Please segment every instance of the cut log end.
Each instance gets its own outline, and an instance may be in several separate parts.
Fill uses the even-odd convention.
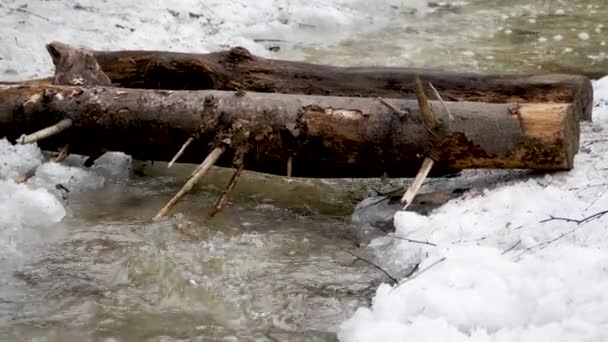
[[[579,149],[580,139],[580,123],[573,110],[572,105],[566,104],[534,103],[530,104],[522,104],[519,108],[517,113],[521,123],[523,135],[527,138],[540,144],[556,146],[555,153],[555,158],[560,159],[563,169],[568,170],[574,168],[574,158]]]

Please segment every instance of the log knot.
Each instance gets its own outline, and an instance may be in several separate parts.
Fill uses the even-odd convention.
[[[111,79],[103,72],[92,51],[81,49],[76,49],[59,42],[51,42],[45,46],[50,55],[55,66],[54,83],[59,85],[92,86],[111,86]]]
[[[228,60],[234,63],[238,63],[247,60],[252,60],[253,56],[250,51],[243,47],[237,46],[238,47],[231,48],[228,53]]]

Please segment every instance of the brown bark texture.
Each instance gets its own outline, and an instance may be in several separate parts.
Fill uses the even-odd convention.
[[[454,119],[443,121],[439,139],[432,139],[423,124],[416,100],[388,98],[383,100],[408,114],[402,117],[376,98],[206,90],[184,91],[137,89],[97,86],[30,85],[0,85],[0,135],[14,140],[21,134],[35,131],[69,117],[75,123],[69,130],[39,142],[42,148],[55,149],[69,142],[71,153],[90,155],[102,149],[120,151],[142,160],[169,161],[192,134],[197,138],[178,161],[200,163],[211,150],[222,142],[229,141],[227,149],[218,162],[219,166],[231,166],[235,156],[245,152],[245,167],[250,170],[286,176],[290,156],[293,177],[355,177],[410,177],[415,175],[431,148],[436,149],[436,162],[431,177],[462,169],[488,168],[552,170],[567,170],[572,168],[579,141],[579,123],[573,103],[490,103],[463,101],[445,102]],[[440,102],[430,101],[433,111],[440,113],[445,109]]]
[[[493,103],[541,103],[570,103],[576,116],[581,120],[591,120],[593,93],[591,82],[587,77],[580,75],[554,74],[524,75],[492,75],[397,67],[343,67],[264,58],[253,55],[244,48],[237,47],[229,50],[204,54],[183,53],[159,51],[92,51],[103,71],[111,80],[114,85],[119,87],[134,88],[182,90],[240,90],[260,92],[357,97],[378,97],[414,99],[413,82],[416,75],[424,80],[426,89],[429,82],[433,84],[444,100]],[[427,89],[427,94],[433,94]]]

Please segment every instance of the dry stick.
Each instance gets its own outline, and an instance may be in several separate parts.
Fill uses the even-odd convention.
[[[433,91],[437,99],[439,100],[447,114],[450,119],[451,120],[455,119],[454,118],[446,104],[442,98],[440,94],[430,81],[428,83],[430,87]]]
[[[31,134],[27,135],[23,135],[17,139],[17,144],[26,144],[35,142],[54,135],[59,133],[68,128],[72,126],[73,122],[70,118],[62,120],[58,123],[54,125],[50,126]]]
[[[407,112],[396,107],[391,104],[382,98],[378,96],[377,100],[379,101],[388,108],[392,110],[391,111],[399,116],[399,118],[404,118],[408,114]]]
[[[177,161],[178,158],[182,156],[186,149],[194,140],[193,136],[187,139],[187,140],[169,163],[167,167],[167,168],[171,168],[173,164]]]
[[[289,179],[292,175],[293,161],[293,157],[291,154],[288,159],[287,166],[287,176]]]
[[[217,161],[226,149],[223,144],[215,148],[195,170],[184,186],[180,190],[159,212],[154,218],[155,222],[167,216],[172,209],[196,184],[207,172]]]
[[[577,227],[569,231],[563,232],[551,240],[545,241],[530,247],[525,250],[519,254],[516,258],[518,259],[528,252],[536,248],[544,249],[555,242],[567,236],[576,232],[580,229],[586,224],[595,219],[599,219],[605,215],[608,214],[608,210],[604,210],[579,220],[575,219],[551,216],[547,219],[539,221],[539,223],[544,223],[552,221],[562,221],[576,223]]]
[[[437,134],[435,130],[438,124],[427,97],[426,96],[420,79],[416,76],[414,83],[414,90],[415,92],[425,128],[429,132],[433,139],[437,139]],[[400,202],[404,204],[403,210],[407,209],[415,197],[434,164],[434,160],[427,156],[424,160],[421,167],[416,176],[413,182],[403,196]]]
[[[225,205],[238,180],[244,169],[244,162],[242,156],[237,162],[237,167],[226,188],[222,195],[218,200],[215,206],[209,215],[213,216],[221,211]]]
[[[401,203],[404,204],[403,209],[404,211],[412,203],[414,199],[431,169],[434,163],[433,159],[426,157],[423,162],[423,163],[414,180],[401,199]]]
[[[65,160],[69,154],[68,152],[69,144],[65,144],[60,150],[57,156],[52,159],[53,162],[59,163]]]
[[[502,252],[502,255],[506,254],[513,250],[514,249],[522,243],[522,241],[521,239],[519,240],[514,244],[507,249]]]
[[[394,235],[386,235],[387,237],[396,239],[401,240],[412,243],[421,244],[427,245],[435,247],[438,245],[436,244],[431,242],[419,240],[411,239],[398,236]]]

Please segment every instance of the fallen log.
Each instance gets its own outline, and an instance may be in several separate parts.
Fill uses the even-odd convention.
[[[235,156],[245,154],[246,169],[285,176],[289,165],[293,177],[380,177],[386,172],[387,177],[410,177],[416,174],[429,150],[429,133],[424,127],[416,100],[384,99],[386,103],[408,114],[402,118],[376,98],[365,98],[217,91],[178,91],[46,85],[23,85],[19,86],[0,86],[0,135],[15,140],[20,133],[36,131],[65,119],[72,119],[73,125],[69,130],[38,142],[42,148],[52,150],[69,143],[71,153],[90,155],[102,149],[121,151],[141,160],[169,161],[192,134],[198,131],[198,137],[180,158],[182,162],[200,163],[219,141],[231,136],[231,143],[218,162],[218,166],[231,166]],[[499,104],[473,102],[446,102],[453,119],[447,124],[442,136],[434,144],[437,160],[430,177],[470,168],[493,168],[555,170],[571,170],[579,142],[579,125],[572,104],[549,103]],[[442,112],[444,103],[429,101],[434,111]],[[240,133],[234,136],[235,126]]]
[[[527,75],[487,75],[472,73],[460,73],[435,70],[394,67],[343,67],[282,60],[267,59],[253,55],[244,48],[238,47],[225,51],[201,54],[154,51],[92,51],[103,71],[115,86],[130,88],[186,90],[239,90],[261,92],[358,97],[373,97],[414,99],[413,82],[416,75],[435,86],[441,97],[448,101],[466,101],[491,103],[530,102],[570,103],[575,115],[581,120],[591,121],[593,91],[590,79],[581,75],[551,74]]]

